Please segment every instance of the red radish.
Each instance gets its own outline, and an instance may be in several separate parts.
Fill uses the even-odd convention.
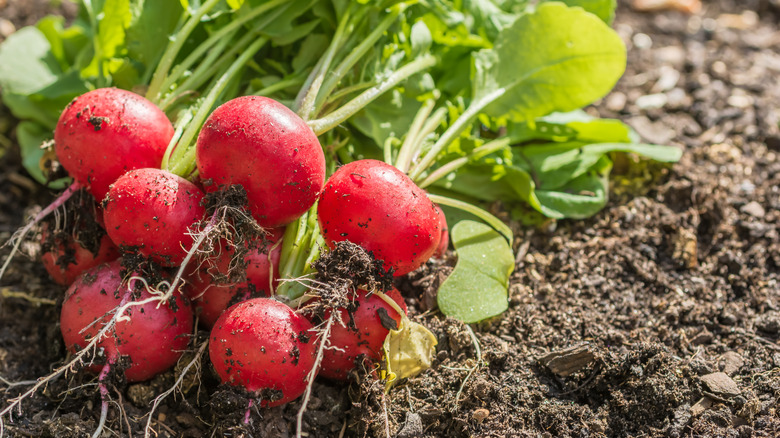
[[[199,316],[199,320],[206,328],[212,328],[218,317],[231,305],[258,296],[271,296],[272,292],[269,288],[272,282],[279,278],[279,262],[281,251],[281,244],[277,244],[283,234],[283,230],[279,229],[270,234],[266,248],[251,248],[243,258],[243,264],[234,268],[243,271],[245,280],[232,283],[229,279],[234,273],[230,272],[230,262],[236,251],[226,243],[222,241],[221,248],[215,260],[208,261],[212,266],[200,269],[195,273],[189,276],[189,283],[185,289],[185,293],[193,300],[193,305]]]
[[[196,161],[200,176],[209,192],[231,185],[241,184],[247,192],[249,210],[262,227],[277,227],[288,224],[299,217],[313,205],[322,189],[325,177],[325,160],[322,148],[315,134],[299,116],[277,101],[264,97],[247,96],[234,99],[218,107],[210,116],[202,128],[197,141]]]
[[[435,204],[429,200],[425,192],[413,183],[410,178],[391,165],[375,160],[358,160],[342,166],[327,180],[318,204],[318,219],[323,236],[332,249],[336,242],[348,240],[373,253],[376,259],[383,260],[385,269],[393,269],[395,277],[404,275],[418,268],[429,259],[437,248],[441,236],[440,221]]]
[[[364,360],[372,362],[379,361],[382,355],[382,346],[391,328],[396,329],[400,323],[402,318],[391,306],[376,294],[366,297],[367,292],[359,288],[356,299],[352,302],[358,307],[352,311],[342,308],[338,310],[346,327],[336,323],[332,326],[329,338],[329,348],[325,349],[319,373],[320,376],[336,380],[346,380],[350,372],[361,363],[357,360]],[[397,303],[405,313],[406,305],[399,291],[392,289],[385,294]],[[325,318],[329,317],[330,312],[326,312]]]
[[[41,260],[45,268],[54,281],[59,284],[65,286],[72,284],[83,272],[95,266],[117,259],[120,255],[119,250],[103,230],[95,248],[80,238],[78,229],[72,233],[57,233],[51,234],[45,225],[41,235],[43,252],[41,256]]]
[[[129,357],[128,367],[124,371],[127,381],[134,382],[146,380],[174,365],[186,348],[193,325],[193,316],[189,304],[178,292],[174,292],[171,301],[161,306],[159,302],[151,302],[142,306],[131,307],[124,313],[130,320],[117,322],[115,327],[98,344],[98,348],[102,348],[106,363],[114,363],[122,357]],[[150,292],[135,287],[138,281],[124,282],[120,274],[121,266],[119,260],[92,268],[74,282],[68,290],[62,306],[60,324],[66,347],[73,353],[85,347],[112,317],[112,310],[128,302],[143,300],[151,297]],[[97,373],[102,368],[103,364],[90,366],[90,370]]]
[[[193,238],[187,234],[189,229],[205,215],[205,208],[201,202],[204,196],[203,192],[191,182],[164,170],[147,168],[134,170],[123,175],[113,184],[104,201],[104,217],[107,233],[114,243],[122,247],[134,248],[139,252],[166,266],[175,266],[181,264],[193,243]]]
[[[307,319],[297,314],[288,306],[275,300],[264,298],[255,298],[234,305],[221,315],[211,332],[209,351],[211,362],[223,382],[241,386],[252,392],[258,392],[264,399],[260,405],[264,407],[278,406],[293,400],[303,394],[307,385],[306,378],[313,368],[317,351],[312,325]]]
[[[439,244],[436,250],[432,257],[439,258],[443,257],[447,250],[449,245],[449,237],[447,221],[443,211],[440,206],[436,205],[437,210],[439,214],[440,225],[441,233]]]
[[[42,251],[41,258],[43,265],[55,282],[61,285],[68,286],[85,271],[95,266],[118,259],[120,255],[119,250],[107,235],[103,227],[102,210],[97,207],[93,197],[85,191],[79,191],[65,203],[65,214],[57,215],[44,222],[41,227],[41,245]]]
[[[96,199],[102,200],[113,182],[128,170],[149,167],[159,167],[166,149],[174,133],[174,128],[165,113],[145,98],[132,92],[115,88],[101,88],[84,94],[76,98],[69,104],[61,115],[54,133],[55,149],[59,161],[74,179],[89,189]]]

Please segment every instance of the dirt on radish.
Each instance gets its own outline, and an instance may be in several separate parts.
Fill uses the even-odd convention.
[[[777,436],[780,431],[777,410],[780,397],[779,218],[780,133],[777,128],[780,93],[774,65],[780,57],[776,25],[780,12],[776,2],[708,1],[701,15],[690,16],[675,12],[639,13],[623,6],[617,13],[616,28],[630,47],[628,72],[611,95],[588,111],[625,120],[650,141],[685,145],[685,159],[667,171],[658,166],[622,166],[632,172],[614,177],[610,206],[590,220],[549,223],[538,229],[517,230],[517,267],[512,281],[510,309],[497,320],[471,328],[479,342],[481,362],[467,326],[433,313],[421,317],[426,288],[440,276],[436,266],[425,266],[400,284],[413,319],[424,321],[440,341],[433,369],[394,388],[385,399],[382,388],[367,378],[361,386],[317,382],[303,421],[310,436],[338,436],[343,427],[347,436],[384,436],[385,417],[393,436],[741,436]],[[0,395],[6,401],[28,388],[23,385],[9,387],[8,382],[25,382],[46,374],[66,356],[57,321],[62,294],[37,261],[18,256],[5,277],[0,307]],[[204,365],[194,378],[184,379],[181,395],[167,397],[153,415],[152,426],[159,436],[206,436],[211,433],[250,436],[290,436],[301,400],[259,412],[261,420],[245,426],[242,391],[221,386],[215,373]],[[9,436],[90,436],[100,416],[100,396],[89,374],[59,379],[22,405],[22,414],[5,424]],[[11,149],[0,162],[0,237],[4,242],[20,224],[22,212],[50,202],[50,194],[29,180]],[[176,369],[145,382],[121,385],[109,395],[124,409],[111,409],[107,426],[123,435],[141,436],[152,399],[175,384]],[[36,2],[9,0],[0,15],[20,27],[36,9]],[[0,146],[15,122],[0,108]],[[183,369],[195,356],[195,350],[185,353],[177,370]],[[32,243],[25,250],[31,254],[39,249]]]

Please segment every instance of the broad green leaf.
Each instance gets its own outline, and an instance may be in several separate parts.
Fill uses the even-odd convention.
[[[5,104],[18,119],[25,120],[33,120],[52,131],[63,107],[75,96],[86,91],[86,85],[74,71],[64,75],[59,63],[50,51],[50,43],[41,31],[34,27],[26,27],[11,35],[0,47],[0,87],[3,91],[2,98]]]
[[[118,56],[125,44],[125,30],[129,27],[133,17],[130,7],[130,0],[106,0],[102,12],[102,17],[98,26],[98,37],[100,53],[106,59]]]
[[[515,156],[523,158],[514,161],[517,166],[525,168],[536,177],[537,189],[551,190],[562,186],[569,181],[582,175],[608,153],[613,152],[633,152],[661,162],[674,162],[678,161],[682,153],[681,149],[675,147],[644,144],[618,143],[600,143],[586,144],[582,142],[567,142],[565,143],[552,143],[540,145],[517,147]]]
[[[145,69],[153,69],[167,46],[169,38],[173,33],[184,10],[180,3],[173,1],[143,0],[132,3],[132,21],[126,32],[126,42],[128,57],[144,65]]]
[[[305,23],[295,26],[283,35],[280,36],[273,39],[273,43],[280,45],[288,45],[311,34],[314,29],[318,26],[320,21],[318,18]]]
[[[596,119],[580,111],[574,111],[567,113],[554,113],[537,119],[533,121],[513,123],[507,124],[507,135],[516,143],[521,143],[533,140],[549,140],[560,142],[575,140],[586,142],[632,142],[631,128],[627,125],[618,120],[610,119]]]
[[[516,121],[530,120],[555,111],[570,111],[591,103],[611,90],[625,69],[626,51],[620,37],[601,20],[580,8],[570,8],[561,3],[543,3],[534,12],[520,16],[512,25],[501,32],[493,49],[480,51],[474,55],[474,105],[485,108],[484,113],[497,118],[509,117]]]
[[[349,120],[352,125],[375,142],[378,147],[382,147],[389,137],[402,138],[411,124],[416,113],[422,104],[418,100],[408,96],[398,89],[394,89],[380,97]]]
[[[24,27],[7,38],[0,47],[0,85],[4,92],[10,92],[22,95],[35,93],[56,81],[58,76],[62,72],[59,63],[51,51],[51,45],[42,32],[34,27]]]
[[[42,184],[46,184],[47,181],[40,168],[40,161],[43,156],[44,151],[41,147],[44,142],[51,140],[52,136],[52,131],[36,123],[28,121],[21,121],[17,127],[17,136],[21,150],[23,159],[22,164],[30,175],[37,181]],[[64,188],[66,180],[63,179],[49,184],[48,187],[53,188]]]
[[[240,9],[244,2],[244,0],[226,0],[226,1],[228,5],[231,9],[236,10]]]
[[[126,30],[129,26],[133,18],[129,0],[104,0],[102,7],[97,4],[102,2],[95,2],[94,8],[99,8],[94,11],[98,20],[97,33],[94,43],[94,56],[91,63],[83,69],[81,73],[83,78],[102,77],[109,77],[117,69],[121,67],[122,63],[111,62],[112,59],[121,56],[125,50]]]
[[[412,51],[412,57],[415,57],[421,54],[429,51],[432,43],[432,37],[430,31],[424,21],[417,21],[411,28],[410,40]]]
[[[609,179],[612,163],[607,157],[602,156],[598,162],[586,173],[572,180],[557,190],[536,190],[536,195],[540,203],[539,211],[548,217],[562,219],[562,218],[581,219],[589,217],[600,211],[607,203],[608,199]]]
[[[594,14],[607,24],[611,24],[614,18],[615,10],[617,6],[617,0],[542,0],[545,1],[560,1],[570,6],[577,6],[581,7],[587,11]]]
[[[305,68],[314,66],[317,62],[320,56],[324,53],[327,48],[329,41],[328,37],[323,34],[310,34],[303,40],[297,53],[292,60],[291,64],[295,72],[302,72]]]
[[[445,314],[468,323],[478,322],[501,313],[508,308],[508,289],[509,277],[514,268],[514,256],[506,239],[488,225],[473,221],[461,221],[451,229],[450,236],[458,256],[458,260],[454,270],[439,288],[438,303],[440,310]]]

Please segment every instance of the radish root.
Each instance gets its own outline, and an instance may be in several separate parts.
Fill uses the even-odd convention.
[[[6,244],[12,245],[11,251],[0,269],[0,280],[3,277],[11,261],[19,249],[26,235],[39,223],[50,214],[65,204],[70,197],[82,187],[80,183],[74,182],[57,198],[50,204],[42,210],[26,225],[15,233]]]

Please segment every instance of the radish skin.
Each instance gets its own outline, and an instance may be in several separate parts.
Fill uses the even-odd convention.
[[[318,220],[323,236],[330,247],[334,248],[336,242],[348,240],[371,252],[376,259],[383,261],[385,270],[393,269],[393,276],[402,276],[418,268],[430,258],[437,248],[441,237],[440,220],[436,205],[428,199],[426,193],[412,182],[410,178],[391,165],[375,160],[352,161],[338,169],[327,181],[317,206]]]
[[[247,96],[234,99],[217,108],[209,117],[202,129],[197,140],[196,158],[198,171],[208,193],[239,183],[247,192],[249,210],[261,226],[271,228],[285,225],[298,218],[313,205],[322,189],[325,178],[325,159],[323,150],[315,134],[299,116],[280,103],[272,99],[256,96]]]
[[[129,170],[148,167],[159,167],[166,149],[174,133],[174,128],[164,112],[145,98],[132,92],[115,88],[101,88],[86,93],[74,99],[62,113],[54,132],[55,150],[58,159],[69,175],[91,192],[97,200],[102,200],[115,180]]]
[[[231,385],[237,385],[261,395],[261,407],[278,406],[295,399],[304,393],[307,385],[306,378],[314,366],[317,348],[311,323],[305,318],[297,314],[288,306],[275,300],[264,298],[255,298],[234,305],[221,315],[211,332],[209,355],[214,368],[222,381]]]
[[[205,208],[202,204],[204,193],[192,183],[178,176],[164,170],[147,168],[130,171],[118,179],[111,187],[104,201],[104,218],[108,235],[120,248],[136,250],[165,266],[177,266],[183,262],[195,239],[187,233],[205,214]]]
[[[129,319],[117,321],[115,326],[106,337],[100,340],[97,347],[103,350],[103,360],[88,368],[95,373],[101,372],[104,362],[116,361],[123,357],[128,357],[128,367],[123,371],[128,382],[136,382],[146,380],[174,365],[186,348],[193,325],[192,311],[188,302],[178,292],[174,292],[173,297],[168,303],[150,302],[141,306],[131,307],[125,314]],[[95,336],[112,317],[112,311],[118,307],[132,301],[146,300],[152,296],[146,289],[130,289],[120,275],[121,269],[120,260],[94,267],[73,283],[66,293],[61,312],[60,325],[64,341],[70,352],[74,353],[88,344],[91,338]]]

